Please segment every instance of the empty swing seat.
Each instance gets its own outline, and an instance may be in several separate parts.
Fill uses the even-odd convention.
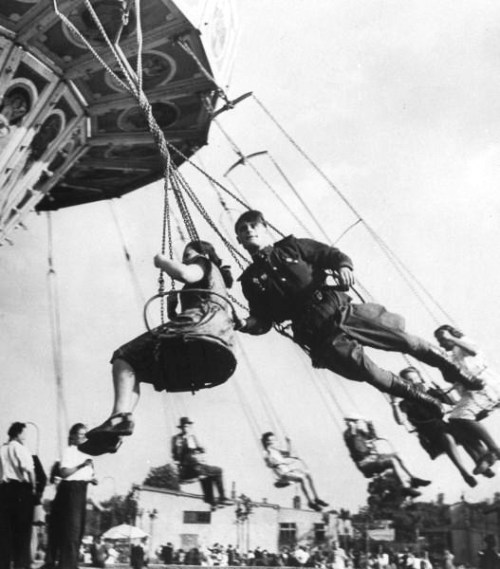
[[[223,295],[203,289],[188,289],[154,295],[145,306],[145,317],[146,325],[155,342],[154,355],[154,364],[155,368],[154,387],[159,391],[175,392],[196,391],[201,389],[214,387],[223,383],[232,376],[236,368],[237,362],[233,352],[234,326],[232,305]],[[196,306],[184,310],[164,325],[151,329],[147,320],[147,309],[152,301],[168,294],[196,294]]]

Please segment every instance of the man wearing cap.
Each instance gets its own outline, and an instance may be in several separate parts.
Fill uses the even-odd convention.
[[[481,382],[462,372],[440,348],[405,332],[403,318],[386,310],[383,306],[372,303],[355,304],[346,293],[326,284],[328,273],[334,273],[341,286],[347,289],[356,283],[351,258],[336,248],[313,240],[289,236],[273,244],[267,229],[267,224],[261,212],[250,210],[240,216],[235,226],[238,241],[252,257],[252,262],[240,278],[243,292],[249,304],[250,316],[241,324],[240,331],[256,335],[267,333],[273,325],[291,320],[294,340],[308,351],[315,367],[326,368],[348,379],[367,382],[381,391],[400,397],[417,400],[441,415],[441,403],[431,396],[416,390],[393,373],[377,366],[365,353],[364,346],[408,354],[431,366],[439,368],[448,381],[458,381],[473,388],[480,388]]]
[[[193,422],[187,417],[181,417],[178,427],[181,432],[172,438],[172,456],[174,461],[178,464],[179,470],[179,477],[181,481],[193,478],[199,478],[203,493],[204,501],[210,504],[212,510],[215,510],[217,506],[223,506],[233,503],[226,498],[224,488],[221,468],[216,466],[207,465],[200,460],[200,455],[204,453],[204,448],[200,446],[195,436],[190,432]],[[217,490],[218,497],[216,501],[214,494],[214,485]]]

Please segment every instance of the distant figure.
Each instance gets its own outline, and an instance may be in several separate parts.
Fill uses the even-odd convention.
[[[94,567],[101,568],[105,568],[105,560],[107,556],[107,552],[106,547],[99,536],[94,536],[92,544],[90,550],[91,558],[91,562]]]
[[[223,506],[232,504],[232,502],[226,498],[223,481],[223,472],[220,467],[208,465],[203,462],[201,456],[205,451],[191,432],[191,426],[194,423],[187,417],[181,417],[178,427],[181,432],[173,437],[171,448],[173,460],[177,463],[179,470],[180,481],[195,478],[200,478],[200,483],[203,491],[204,501],[210,505],[212,510]],[[214,493],[214,487],[217,489],[218,497],[216,500]]]
[[[111,567],[118,563],[119,557],[119,552],[112,546],[110,546],[107,550],[107,556],[105,562],[105,567]]]
[[[25,430],[27,424],[20,422],[13,422],[8,431],[9,441],[0,447],[0,569],[9,569],[12,562],[15,569],[30,569],[31,553],[30,549],[32,525],[36,487],[33,458],[31,453],[24,444],[26,437]]]
[[[130,555],[130,564],[133,569],[141,569],[147,565],[147,556],[146,551],[147,537],[142,538],[140,542],[132,545]]]
[[[449,549],[445,549],[444,551],[443,558],[443,568],[446,569],[455,569],[454,559],[454,555]]]
[[[265,432],[261,438],[261,442],[264,449],[264,459],[267,466],[273,470],[278,478],[278,483],[286,483],[295,482],[299,483],[302,491],[308,502],[308,506],[316,512],[329,505],[319,498],[311,475],[301,459],[292,455],[290,438],[286,438],[287,447],[284,451],[277,446],[277,439],[273,432]]]
[[[310,554],[307,549],[306,547],[301,545],[302,546],[297,546],[294,552],[293,551],[293,556],[295,559],[299,567],[305,567],[310,558]]]
[[[449,325],[442,325],[433,332],[440,345],[450,354],[454,363],[462,368],[464,372],[473,375],[482,382],[483,387],[479,390],[471,390],[458,382],[456,386],[461,395],[461,399],[455,406],[448,418],[450,422],[463,429],[468,433],[474,433],[476,439],[482,441],[488,450],[478,465],[474,470],[474,474],[482,474],[490,468],[500,457],[500,447],[485,427],[479,422],[491,413],[494,409],[500,405],[500,374],[492,370],[485,361],[477,346],[460,331]]]
[[[168,565],[173,563],[173,559],[174,551],[173,545],[171,542],[167,542],[167,544],[161,548],[161,558],[164,564]]]
[[[403,488],[403,493],[407,496],[416,497],[421,494],[415,488],[429,485],[430,481],[414,477],[397,453],[380,453],[377,448],[378,438],[372,423],[359,417],[354,416],[345,418],[347,428],[344,432],[344,440],[352,458],[358,468],[366,477],[370,478],[387,470],[391,470]]]
[[[494,534],[489,534],[483,539],[486,545],[485,549],[481,550],[479,553],[479,569],[500,569],[500,554],[496,550],[496,540]]]
[[[348,557],[344,549],[338,546],[337,541],[333,540],[331,544],[332,569],[346,569],[346,565]]]

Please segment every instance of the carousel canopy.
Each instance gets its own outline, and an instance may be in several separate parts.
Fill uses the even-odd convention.
[[[79,33],[74,34],[55,12],[52,0],[2,0],[0,7],[0,244],[30,210],[51,210],[120,196],[161,178],[163,174],[162,162],[144,115],[134,99],[113,76],[124,77],[85,0],[61,0],[56,4]],[[90,0],[90,4],[109,36],[113,38],[132,72],[141,66],[143,86],[156,120],[168,141],[188,157],[206,143],[212,110],[216,105],[220,86],[226,86],[236,39],[236,26],[232,0],[150,0],[142,3],[141,14],[135,14],[135,3],[122,0]],[[184,160],[174,152],[171,159],[178,165]],[[95,57],[84,41],[88,41],[102,61]]]

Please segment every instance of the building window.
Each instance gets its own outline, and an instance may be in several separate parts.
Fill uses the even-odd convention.
[[[325,541],[326,537],[326,531],[325,524],[323,523],[315,523],[314,526],[314,537],[315,543],[321,543]]]
[[[293,546],[296,542],[296,538],[297,528],[295,523],[280,523],[279,540],[279,546]]]
[[[211,524],[211,511],[184,511],[183,519],[183,523],[188,524]]]

